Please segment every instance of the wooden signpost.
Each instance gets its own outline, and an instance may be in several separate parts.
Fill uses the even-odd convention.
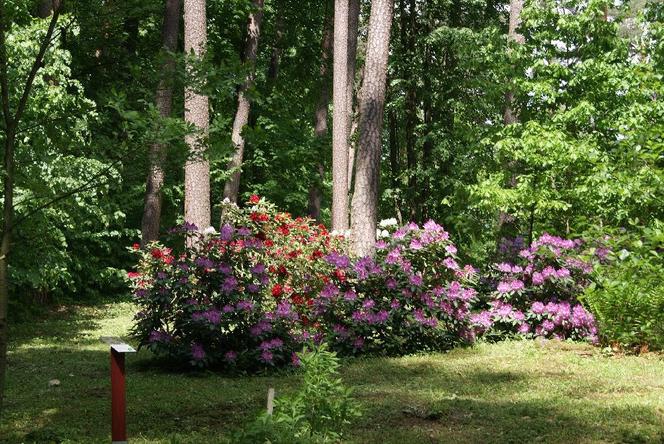
[[[101,341],[110,345],[111,377],[111,387],[112,439],[112,444],[120,444],[127,443],[126,421],[126,396],[125,373],[125,354],[137,352],[135,349],[118,338],[110,337],[100,337]]]

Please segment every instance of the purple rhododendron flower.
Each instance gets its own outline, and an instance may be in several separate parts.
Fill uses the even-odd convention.
[[[325,260],[331,265],[337,268],[344,269],[348,268],[350,265],[350,260],[348,256],[343,255],[336,252],[332,252],[325,256]]]
[[[423,283],[423,279],[421,275],[412,275],[409,277],[409,281],[411,285],[420,287]]]
[[[226,352],[224,355],[224,359],[228,362],[235,362],[238,356],[237,352],[231,350],[231,351]]]
[[[242,237],[247,237],[251,235],[252,234],[251,230],[247,227],[241,227],[237,229],[237,234]]]
[[[264,350],[261,352],[260,359],[261,361],[265,363],[272,363],[273,361],[273,353],[268,350]]]
[[[223,292],[227,295],[228,295],[237,289],[238,281],[234,276],[230,276],[226,277],[221,287],[222,292]]]
[[[348,301],[352,301],[356,299],[357,299],[357,294],[352,290],[347,290],[344,294],[344,299]]]
[[[554,330],[555,326],[553,322],[549,320],[546,320],[542,322],[542,329],[547,332],[550,332]]]
[[[510,287],[512,291],[518,291],[523,289],[524,287],[524,283],[520,280],[516,279],[518,280],[515,280],[510,283]]]
[[[497,289],[499,293],[507,293],[512,290],[512,287],[510,282],[502,281],[498,284]]]
[[[320,296],[324,298],[331,298],[339,294],[339,289],[337,286],[332,283],[326,283],[320,292]]]
[[[258,263],[251,268],[251,273],[257,275],[262,274],[266,272],[266,268],[264,264],[262,263]]]
[[[195,360],[199,361],[204,359],[206,355],[205,351],[202,345],[201,345],[197,343],[193,343],[191,346],[191,354],[194,360]]]
[[[214,261],[206,257],[197,257],[195,261],[196,265],[202,268],[207,268],[207,269],[215,267],[214,266]]]
[[[565,278],[570,277],[570,271],[566,268],[560,268],[556,273],[557,277],[560,278]]]
[[[225,224],[221,227],[220,232],[220,236],[221,240],[226,241],[230,241],[232,238],[235,230],[232,226],[228,224]]]
[[[536,314],[540,314],[544,313],[545,309],[544,303],[537,301],[533,303],[531,307],[531,311]]]
[[[387,255],[385,259],[385,263],[388,264],[394,264],[398,263],[401,258],[401,251],[399,247],[392,249]]]
[[[254,305],[252,301],[246,300],[241,300],[236,304],[236,308],[239,310],[243,310],[250,311],[252,310]]]
[[[481,311],[483,312],[476,313],[470,316],[470,322],[475,325],[481,327],[486,328],[490,328],[493,324],[492,318],[492,314],[488,311]]]
[[[443,260],[443,265],[449,269],[454,270],[459,270],[459,266],[457,262],[452,258],[448,257]]]
[[[541,272],[534,272],[532,276],[532,281],[533,285],[540,285],[544,283],[545,279]]]

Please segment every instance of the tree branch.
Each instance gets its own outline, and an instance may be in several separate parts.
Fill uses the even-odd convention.
[[[5,0],[0,0],[0,85],[2,106],[2,110],[6,129],[8,130],[11,126],[11,118],[9,106],[9,95],[8,82],[7,65],[6,34],[6,21],[7,19],[5,9]]]
[[[31,216],[48,207],[56,203],[81,192],[87,191],[93,189],[98,186],[104,185],[108,182],[94,183],[95,180],[103,176],[110,171],[115,166],[120,163],[121,159],[117,159],[107,167],[107,168],[95,175],[83,184],[56,197],[34,208],[16,220],[12,226],[12,230]]]
[[[36,57],[26,80],[22,95],[18,103],[17,109],[13,119],[14,122],[18,122],[24,112],[35,77],[41,66],[45,54],[51,43],[51,39],[55,29],[62,7],[63,1],[57,0],[53,0],[53,12],[46,35],[41,43],[39,51]]]

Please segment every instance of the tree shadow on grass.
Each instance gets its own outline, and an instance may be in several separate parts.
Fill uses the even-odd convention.
[[[378,359],[347,361],[343,373],[345,384],[355,389],[355,395],[364,406],[364,415],[347,434],[351,443],[398,443],[453,442],[457,443],[584,442],[657,442],[662,439],[661,420],[654,409],[641,405],[616,405],[602,404],[588,396],[568,399],[541,391],[528,391],[539,377],[524,370],[504,370],[471,367],[451,368],[435,364],[447,358],[442,354],[425,362]],[[6,413],[0,424],[0,434],[8,442],[57,442],[63,440],[78,442],[103,442],[109,440],[110,412],[109,352],[82,347],[63,354],[61,349],[52,347],[23,347],[14,353],[9,372]],[[203,377],[191,377],[187,374],[146,370],[130,356],[127,371],[128,427],[130,436],[168,442],[175,437],[181,442],[218,442],[252,420],[264,406],[267,387],[276,387],[278,395],[293,390],[300,378],[293,375],[252,376],[231,378],[215,373],[205,373]],[[588,393],[601,391],[600,384],[590,384],[583,389]],[[54,377],[61,379],[60,387],[48,387],[48,380]]]
[[[10,323],[9,339],[11,348],[17,348],[29,342],[37,340],[47,343],[56,344],[63,344],[72,343],[77,345],[99,343],[99,337],[96,333],[101,325],[99,321],[103,315],[103,311],[114,306],[90,306],[74,305],[57,307],[46,315],[27,321]]]
[[[564,372],[549,371],[540,375],[524,370],[504,370],[468,367],[461,370],[445,368],[428,362],[405,362],[398,360],[380,360],[376,366],[380,371],[372,371],[370,360],[359,369],[367,376],[357,387],[357,393],[365,407],[365,415],[358,427],[367,431],[353,436],[352,442],[404,443],[409,442],[514,443],[531,442],[573,443],[578,442],[627,442],[631,443],[664,442],[664,423],[660,412],[644,404],[606,403],[593,396],[604,392],[601,382],[574,381],[574,376]],[[546,392],[546,378],[553,379],[549,383],[560,384],[551,392]]]

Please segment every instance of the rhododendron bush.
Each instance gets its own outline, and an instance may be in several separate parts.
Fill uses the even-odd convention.
[[[471,315],[472,321],[478,331],[485,334],[503,336],[510,333],[524,335],[528,337],[541,337],[597,341],[597,331],[593,315],[586,310],[577,299],[590,283],[590,274],[593,270],[593,264],[605,254],[604,249],[593,249],[594,255],[584,251],[584,243],[580,240],[568,240],[558,237],[544,234],[528,248],[520,250],[517,260],[512,263],[503,262],[494,265],[488,278],[495,288],[486,300],[484,309]]]
[[[384,225],[375,257],[354,258],[349,256],[345,239],[308,220],[281,213],[263,199],[254,196],[243,209],[226,204],[225,221],[217,232],[211,229],[200,231],[196,227],[185,226],[173,231],[176,237],[196,236],[198,246],[177,251],[156,243],[143,250],[136,250],[140,257],[136,272],[130,273],[136,302],[140,308],[133,332],[140,343],[156,353],[200,366],[221,365],[248,368],[297,362],[295,351],[300,350],[304,341],[327,341],[333,349],[348,354],[375,352],[393,354],[416,350],[447,348],[472,336],[468,321],[475,292],[469,284],[476,273],[472,267],[460,265],[448,233],[439,225],[429,221],[422,228],[413,223],[401,228]],[[185,245],[181,238],[172,245]]]

